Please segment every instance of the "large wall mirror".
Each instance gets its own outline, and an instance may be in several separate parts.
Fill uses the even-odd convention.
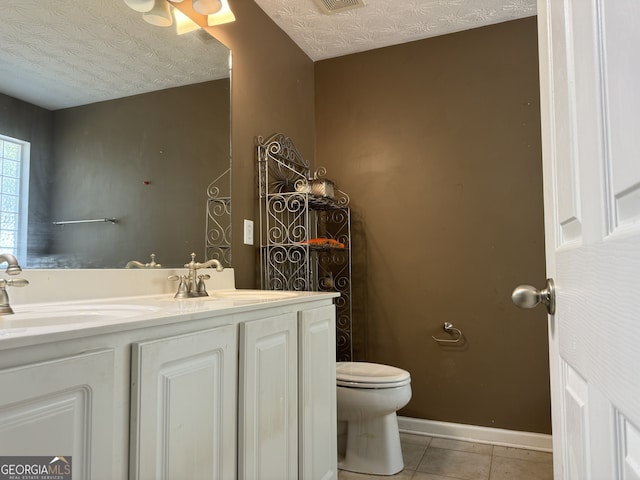
[[[229,266],[231,255],[230,248],[205,250],[208,201],[207,191],[228,201],[222,204],[229,218],[218,220],[222,233],[216,233],[213,242],[228,243],[230,232],[230,50],[200,28],[180,35],[174,26],[160,27],[145,23],[141,14],[129,9],[122,0],[4,0],[0,31],[0,152],[3,161],[0,200],[0,254],[15,243],[23,268],[124,268],[129,261],[149,262],[152,252],[163,266],[173,267],[187,264],[193,251],[199,260],[216,257]],[[16,167],[17,155],[29,155],[28,169]],[[15,204],[29,205],[22,217]],[[18,237],[26,225],[26,236]]]

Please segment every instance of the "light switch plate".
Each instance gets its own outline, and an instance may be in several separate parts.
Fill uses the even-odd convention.
[[[254,243],[254,223],[252,220],[244,219],[244,244],[249,245],[253,245]]]

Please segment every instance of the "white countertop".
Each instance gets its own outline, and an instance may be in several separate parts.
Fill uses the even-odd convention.
[[[338,297],[339,293],[272,291],[233,289],[233,271],[220,276],[218,281],[214,278],[208,286],[209,296],[183,299],[174,298],[175,284],[166,281],[169,271],[149,272],[125,270],[115,271],[92,270],[71,272],[64,271],[26,271],[22,276],[31,282],[27,287],[9,289],[11,304],[15,313],[11,315],[0,315],[0,350],[149,327],[202,319],[219,317],[221,324],[226,323],[230,315],[272,307],[283,306]],[[119,295],[124,291],[133,293],[127,296]],[[39,297],[44,298],[44,302],[33,301]],[[50,301],[65,296],[62,301]],[[155,290],[163,293],[148,294]],[[14,295],[18,290],[22,295]]]

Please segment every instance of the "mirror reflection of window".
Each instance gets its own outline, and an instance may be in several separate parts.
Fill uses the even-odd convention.
[[[10,253],[16,257],[20,263],[26,263],[27,220],[28,204],[29,157],[29,143],[18,139],[0,135],[0,253]]]

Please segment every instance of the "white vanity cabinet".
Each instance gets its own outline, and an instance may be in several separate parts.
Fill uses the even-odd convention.
[[[270,479],[277,480],[296,480],[298,473],[298,441],[297,318],[293,311],[279,315],[240,323],[240,362],[238,424],[239,428],[238,457],[238,480]]]
[[[6,341],[0,337],[0,455],[72,456],[74,480],[154,479],[337,480],[335,376],[335,307],[329,294],[304,293],[281,301],[266,300],[210,301],[217,309],[197,310],[198,301],[175,303],[172,298],[161,298],[159,305],[172,305],[178,313],[133,321],[115,323]]]
[[[237,358],[237,341],[235,324],[132,344],[130,480],[179,479],[195,479],[226,480],[234,477],[236,469],[235,425]]]
[[[332,304],[254,320],[240,322],[240,355],[238,429],[238,480],[296,480],[337,480],[335,351],[335,308]]]
[[[111,349],[101,349],[0,370],[0,455],[5,456],[31,456],[70,457],[74,479],[100,479],[117,478],[118,473],[114,468],[113,456],[114,434],[114,389],[116,378],[114,370],[115,351]]]
[[[299,476],[300,480],[338,480],[337,455],[336,370],[335,366],[336,352],[336,330],[335,307],[333,305],[299,311],[299,357],[298,361],[299,383]]]

